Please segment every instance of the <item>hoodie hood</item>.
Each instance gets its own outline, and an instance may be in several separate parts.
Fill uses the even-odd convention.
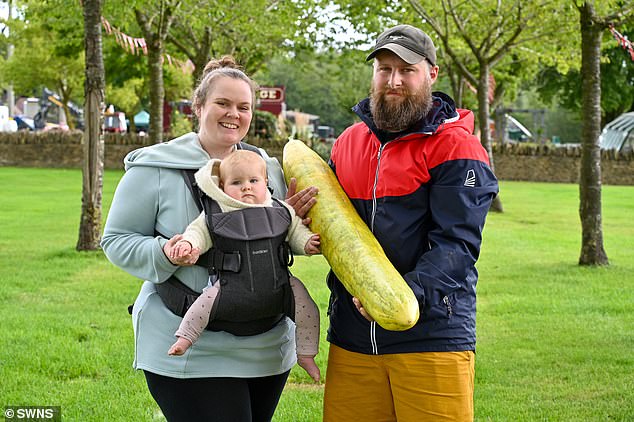
[[[429,113],[413,125],[401,132],[388,132],[377,128],[373,119],[370,108],[370,99],[366,98],[353,107],[352,109],[376,136],[383,143],[411,134],[416,133],[430,135],[436,132],[441,125],[459,120],[459,114],[456,109],[453,99],[449,96],[441,92],[432,92],[433,106]]]
[[[200,189],[209,197],[224,205],[233,209],[239,209],[253,207],[272,206],[272,201],[270,192],[267,189],[267,196],[264,204],[248,204],[231,197],[224,192],[219,186],[220,182],[219,175],[219,169],[221,160],[217,159],[211,159],[201,168],[195,173],[195,180]]]
[[[210,158],[206,151],[202,147],[196,133],[191,132],[182,136],[166,142],[145,147],[129,152],[124,160],[125,169],[127,170],[132,167],[139,166],[180,169],[199,169],[207,163]]]

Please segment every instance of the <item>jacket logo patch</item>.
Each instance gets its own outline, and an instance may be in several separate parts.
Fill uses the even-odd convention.
[[[252,255],[257,255],[264,254],[268,253],[268,249],[263,249],[265,250],[256,250],[252,251]]]
[[[475,187],[476,179],[475,172],[472,168],[467,171],[465,182],[464,180],[464,186],[469,187]]]

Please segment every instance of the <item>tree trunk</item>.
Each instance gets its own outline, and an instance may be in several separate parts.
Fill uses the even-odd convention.
[[[506,131],[507,127],[506,122],[506,112],[504,108],[500,107],[494,110],[495,127],[496,141],[500,144],[504,144],[506,141]]]
[[[16,114],[15,109],[15,96],[12,81],[9,81],[7,88],[7,100],[9,111],[9,116],[13,116]],[[13,9],[14,7],[13,0],[8,0],[7,9],[7,19],[4,24],[11,26],[13,17]],[[14,49],[13,41],[8,37],[9,43],[7,46],[6,57],[7,60],[10,60],[13,55]]]
[[[595,12],[592,2],[586,2],[580,9],[580,23],[582,39],[582,64],[581,68],[582,82],[582,143],[579,190],[580,194],[580,206],[579,210],[582,228],[582,244],[579,265],[609,265],[608,259],[603,244],[601,198],[601,159],[599,143],[599,137],[601,129],[601,112],[600,67],[601,43],[603,27],[596,22]]]
[[[147,53],[150,97],[149,112],[150,117],[148,135],[151,141],[155,143],[159,143],[163,141],[163,116],[164,98],[163,67],[164,39],[161,35],[162,28],[159,23],[156,29],[152,27],[152,19],[139,9],[135,9],[135,16],[138,24],[142,30],[147,46]],[[166,10],[162,7],[157,13],[160,17],[159,22],[164,22],[162,13]]]
[[[138,9],[134,9],[136,20],[143,32],[146,42],[148,50],[148,60],[150,99],[149,115],[150,113],[149,136],[154,143],[159,143],[163,141],[163,117],[165,96],[163,76],[163,55],[165,51],[165,45],[168,34],[174,18],[174,12],[181,5],[181,0],[162,2],[158,11],[153,12],[156,19],[151,18],[144,12]],[[156,22],[154,27],[152,21]]]
[[[458,79],[457,85],[454,91],[454,100],[456,104],[457,107],[462,108],[463,108],[463,102],[465,86],[465,82],[461,75]]]
[[[449,60],[445,60],[445,72],[449,78],[451,89],[453,99],[457,108],[462,108],[463,95],[464,83],[464,79],[459,71],[460,70],[455,69],[452,62]]]
[[[169,41],[184,54],[187,56],[194,66],[192,74],[192,90],[195,90],[200,83],[202,79],[203,72],[206,66],[211,59],[212,37],[213,32],[212,27],[206,25],[200,38],[197,38],[192,32],[186,31],[179,31],[179,33],[188,33],[190,36],[177,36],[168,33],[167,40]],[[198,131],[199,125],[195,112],[192,116],[192,127],[194,131]]]
[[[211,58],[212,34],[213,32],[211,27],[205,27],[200,43],[199,42],[200,47],[196,50],[194,50],[194,57],[187,55],[194,65],[194,68],[192,76],[193,80],[193,90],[197,87],[201,80],[204,69]]]
[[[207,44],[206,51],[201,50],[197,52],[197,53],[193,60],[190,57],[190,59],[194,65],[194,70],[192,75],[193,83],[193,91],[198,86],[202,79],[204,69],[207,64],[211,59],[210,48],[210,44],[211,42],[209,37],[209,41]],[[199,123],[198,118],[194,112],[191,117],[192,129],[197,132],[199,129]]]
[[[102,0],[84,0],[83,6],[84,22],[85,62],[85,121],[82,190],[82,207],[79,231],[79,238],[76,246],[76,250],[98,250],[100,241],[102,208],[103,166],[104,146],[102,124],[102,111],[104,107],[104,91],[105,81],[102,50],[101,25],[101,16]]]
[[[64,104],[63,109],[66,120],[67,125],[69,130],[73,131],[76,127],[73,117],[67,104]]]
[[[489,88],[489,66],[481,62],[480,67],[480,72],[477,91],[478,101],[478,116],[480,132],[480,139],[483,146],[486,150],[489,157],[490,165],[491,170],[495,173],[492,146],[489,127],[489,100],[488,96]],[[499,193],[493,200],[490,210],[498,212],[503,212],[503,208]]]
[[[163,105],[165,96],[163,78],[163,65],[162,60],[164,47],[162,42],[157,37],[153,37],[151,42],[148,45],[148,64],[150,80],[149,79],[150,101],[149,112],[150,116],[149,129],[149,137],[155,143],[159,143],[163,141]]]

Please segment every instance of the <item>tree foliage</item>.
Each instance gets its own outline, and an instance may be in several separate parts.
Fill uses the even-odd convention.
[[[134,6],[134,15],[143,35],[147,48],[147,58],[150,94],[149,113],[150,113],[149,138],[158,143],[163,141],[163,113],[165,96],[163,74],[163,62],[166,49],[166,40],[177,12],[181,5],[182,0],[161,0],[148,4],[143,3]]]
[[[293,56],[279,57],[272,60],[268,63],[267,68],[256,74],[256,78],[260,84],[284,85],[286,89],[286,102],[288,110],[296,110],[320,116],[320,123],[334,127],[337,134],[354,121],[354,113],[350,110],[358,101],[367,96],[369,91],[372,69],[365,61],[365,53],[353,50],[322,52],[312,54],[305,52]]]
[[[489,129],[489,111],[492,103],[502,101],[507,85],[512,86],[514,81],[534,69],[540,57],[548,58],[555,53],[543,41],[561,30],[561,21],[554,22],[553,14],[570,16],[570,4],[567,8],[554,0],[518,0],[507,2],[493,0],[465,1],[443,0],[436,2],[423,2],[416,0],[385,2],[385,8],[368,9],[361,0],[341,0],[336,3],[348,11],[370,13],[372,17],[364,22],[354,20],[358,29],[375,31],[380,23],[384,25],[379,31],[395,23],[408,23],[419,27],[432,35],[439,50],[439,57],[445,60],[441,65],[441,72],[448,71],[454,96],[458,95],[458,102],[462,103],[465,86],[474,87],[477,93],[478,107],[478,122],[481,141],[489,153],[492,169],[494,166]],[[501,79],[496,92],[492,85],[494,67],[497,71],[495,79]],[[492,209],[502,211],[501,203],[497,197]]]
[[[10,22],[11,40],[15,47],[12,57],[0,63],[0,73],[4,83],[12,82],[15,91],[28,95],[40,97],[44,87],[55,91],[61,98],[68,124],[72,129],[74,120],[67,103],[71,101],[81,103],[83,99],[84,59],[81,19],[67,17],[55,9],[63,2],[55,0],[52,4],[30,1],[21,3],[23,19]],[[80,32],[69,30],[66,25],[76,25],[78,21]],[[81,18],[81,9],[77,3],[72,8]]]
[[[163,60],[165,52],[184,61],[187,57],[196,63],[196,71],[200,72],[210,58],[230,54],[234,55],[249,73],[254,73],[273,57],[285,53],[309,50],[313,48],[317,34],[326,22],[319,18],[318,7],[326,2],[320,0],[246,0],[238,4],[227,0],[216,1],[211,7],[209,1],[195,0],[129,0],[123,8],[119,2],[104,2],[103,15],[119,30],[135,38],[146,38],[149,56],[130,54],[120,47],[112,35],[104,39],[105,67],[107,82],[106,101],[129,113],[135,113],[139,107],[149,108],[156,132],[163,133],[158,123],[162,118],[162,102],[190,97],[191,87],[197,80],[198,72],[189,83],[189,92],[183,85],[183,78]],[[22,20],[16,20],[14,38],[22,43],[16,47],[16,58],[12,67],[0,59],[0,83],[8,83],[14,74],[22,79],[17,81],[16,91],[30,95],[39,93],[43,84],[59,92],[62,83],[70,85],[68,79],[75,76],[69,96],[76,102],[82,102],[83,28],[80,10],[81,4],[76,0],[15,0],[21,10]],[[50,74],[61,79],[56,85],[44,77]],[[134,89],[125,88],[129,81],[143,79],[144,83],[133,83]],[[123,100],[124,91],[138,98]],[[18,31],[33,34],[29,37],[17,36]],[[27,69],[34,74],[21,71],[20,62]]]
[[[208,1],[197,0],[134,0],[136,22],[148,44],[148,65],[151,123],[160,119],[163,110],[151,105],[161,103],[162,88],[159,83],[163,78],[158,76],[161,70],[156,59],[167,52],[187,57],[195,65],[191,83],[194,87],[204,67],[210,58],[231,54],[251,73],[258,69],[267,60],[291,47],[297,49],[309,43],[318,24],[312,17],[317,0],[300,0],[289,2],[274,0],[246,0],[237,7],[235,1],[217,0],[211,8]],[[172,87],[183,87],[179,82]],[[183,97],[182,89],[178,88],[181,93],[177,97]]]
[[[317,30],[323,25],[316,17],[321,0],[298,0],[292,1],[270,0],[242,0],[238,8],[233,0],[217,0],[211,8],[206,0],[192,2],[188,7],[183,7],[177,15],[168,39],[177,51],[189,58],[194,63],[193,86],[197,83],[207,62],[212,58],[232,54],[248,73],[254,73],[262,67],[265,62],[279,54],[306,49],[313,45]]]
[[[603,30],[600,68],[600,74],[602,126],[625,112],[634,110],[634,64],[627,51],[620,46],[608,30]],[[536,82],[537,90],[544,101],[556,104],[570,110],[579,112],[581,108],[582,89],[580,68],[572,68],[563,74],[553,66],[548,66],[540,69]],[[634,21],[619,26],[619,32],[631,39],[633,35]]]

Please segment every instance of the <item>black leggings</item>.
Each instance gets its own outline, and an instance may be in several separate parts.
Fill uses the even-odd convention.
[[[278,375],[255,378],[230,378],[226,377],[212,378],[197,378],[181,379],[168,377],[144,371],[147,383],[151,394],[161,409],[168,422],[216,421],[223,422],[263,422],[271,420],[290,371]]]

